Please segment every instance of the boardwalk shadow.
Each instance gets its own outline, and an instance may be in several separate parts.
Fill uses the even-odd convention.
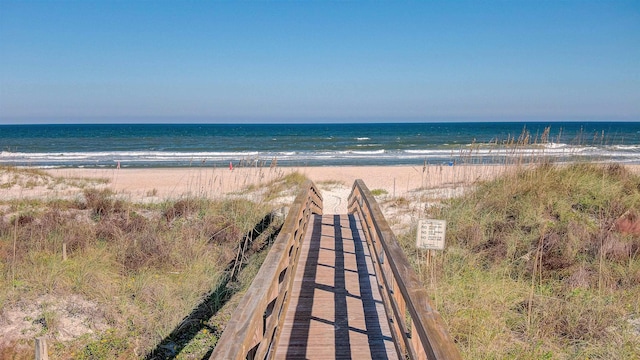
[[[297,359],[306,354],[306,345],[309,340],[309,324],[311,317],[314,294],[316,287],[304,285],[300,291],[299,298],[300,300],[296,309],[292,329],[292,334],[295,334],[295,338],[302,342],[294,341],[290,341],[287,351],[286,359]],[[322,233],[322,216],[315,216],[310,239],[308,259],[318,259]],[[304,266],[304,279],[315,279],[318,268],[316,261],[307,261]]]
[[[211,327],[207,323],[226,303],[239,288],[234,283],[239,271],[246,266],[246,261],[246,256],[238,256],[227,264],[224,273],[219,282],[211,292],[191,311],[170,334],[166,337],[146,356],[144,360],[174,359],[195,337],[201,330],[208,329],[211,334],[219,333],[218,329]],[[272,214],[268,214],[247,233],[240,242],[241,249],[237,254],[248,254],[252,251],[257,252],[264,249],[276,238],[282,224],[280,220],[274,221]],[[208,359],[214,349],[210,349],[203,359]],[[261,245],[257,248],[250,250],[254,244]]]
[[[367,264],[367,256],[365,252],[365,248],[366,244],[360,236],[360,232],[357,227],[354,215],[350,214],[349,221],[355,247],[356,261],[357,265],[361,298],[365,312],[365,321],[369,346],[372,354],[375,354],[376,359],[388,359],[384,342],[392,339],[383,335],[382,329],[380,325],[380,319],[376,310],[377,306],[380,302],[375,300],[371,283],[371,276]]]
[[[309,344],[317,345],[321,341],[328,341],[331,337],[334,343],[320,344],[335,348],[333,356],[337,359],[350,359],[355,351],[352,336],[366,335],[368,342],[368,351],[374,359],[388,359],[385,341],[391,341],[390,337],[383,334],[377,309],[381,302],[375,300],[371,283],[373,275],[367,265],[367,254],[354,217],[349,215],[347,228],[354,238],[344,237],[340,214],[332,217],[327,216],[323,218],[319,216],[314,219],[313,231],[310,238],[308,259],[304,266],[304,282],[300,290],[299,301],[295,311],[289,343],[286,349],[286,359],[305,359],[318,354],[310,354]],[[351,294],[347,289],[347,272],[355,272],[345,268],[345,246],[353,241],[358,280],[359,294]],[[317,293],[330,294],[334,303],[316,304],[322,307],[333,306],[334,319],[320,318],[312,313]],[[332,326],[333,330],[332,335],[313,338],[310,329],[313,323]],[[318,278],[318,266],[325,268],[333,268],[333,286],[322,284]],[[359,312],[364,311],[364,330],[349,323],[349,309]],[[319,263],[320,251],[333,251],[335,255],[334,266]],[[353,308],[355,302],[350,300],[360,300],[363,309]],[[333,246],[327,246],[328,237],[333,237]],[[329,226],[333,228],[333,234],[327,234]],[[357,351],[364,350],[360,342]],[[325,236],[321,233],[325,226]],[[353,288],[354,284],[350,284],[348,288]],[[325,245],[320,245],[324,239]]]

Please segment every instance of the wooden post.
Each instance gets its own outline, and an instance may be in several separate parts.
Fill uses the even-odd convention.
[[[421,281],[422,281],[423,277],[422,275],[423,263],[420,258],[421,256],[425,256],[425,264],[426,262],[426,256],[423,250],[419,248],[418,249],[416,255],[416,262],[418,266],[418,276]]]
[[[435,268],[436,266],[434,257],[435,257],[436,252],[435,251],[430,249],[429,251],[430,265],[429,272],[430,270],[430,287],[433,287],[435,282]]]
[[[35,339],[35,359],[38,360],[48,360],[48,354],[47,350],[46,337],[39,337]]]
[[[426,354],[421,341],[416,331],[414,330],[413,329],[413,324],[412,326],[412,335],[411,340],[413,348],[417,357],[417,359],[415,360],[427,360]]]
[[[66,242],[64,242],[62,246],[62,253],[63,261],[66,261],[67,259],[67,249]]]

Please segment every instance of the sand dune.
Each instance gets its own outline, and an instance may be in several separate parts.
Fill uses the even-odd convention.
[[[510,167],[500,166],[472,165],[470,166],[431,166],[423,167],[401,166],[361,166],[303,167],[258,168],[236,168],[232,171],[227,168],[163,168],[141,169],[85,169],[81,168],[65,169],[54,169],[47,171],[55,176],[78,178],[101,178],[109,180],[109,187],[118,192],[126,192],[134,197],[145,196],[154,191],[158,197],[169,198],[190,194],[213,196],[241,191],[251,185],[263,184],[293,172],[300,172],[317,183],[336,182],[350,187],[356,179],[363,179],[370,189],[384,189],[391,195],[402,196],[408,192],[420,188],[431,188],[463,183],[469,184],[477,180],[489,179],[505,172]]]

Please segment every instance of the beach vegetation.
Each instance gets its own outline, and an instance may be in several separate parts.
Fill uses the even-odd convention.
[[[109,180],[105,178],[90,178],[70,177],[54,176],[41,169],[26,167],[0,166],[0,189],[10,189],[14,188],[24,190],[68,190],[92,188],[103,186],[107,184]],[[6,199],[0,199],[1,202]]]
[[[147,190],[146,196],[149,197],[154,197],[158,195],[158,191],[157,188],[154,188],[152,189],[148,191]]]
[[[372,189],[371,191],[371,194],[376,197],[380,197],[381,196],[389,194],[387,193],[389,192],[385,189],[381,189],[380,188],[376,189]]]
[[[0,352],[12,358],[33,358],[33,337],[45,335],[49,338],[49,354],[53,358],[106,359],[131,359],[149,356],[184,358],[202,358],[215,345],[222,325],[227,321],[240,293],[248,286],[264,258],[264,254],[278,229],[276,218],[270,217],[271,207],[267,201],[254,201],[238,196],[220,197],[215,199],[187,196],[155,203],[138,203],[101,186],[87,187],[75,198],[4,199],[0,208],[0,324],[26,322],[21,334],[3,334],[0,325]],[[292,174],[271,185],[280,189],[294,192],[304,176]],[[69,320],[75,321],[70,331]],[[21,176],[31,175],[20,171]]]
[[[263,195],[265,201],[271,201],[284,196],[295,196],[296,193],[291,190],[298,189],[307,179],[307,177],[301,173],[296,171],[282,176],[275,179],[270,182],[264,187],[265,191]]]
[[[337,187],[342,187],[347,186],[343,181],[337,180],[326,180],[322,181],[318,181],[317,184],[319,187],[329,189]]]
[[[446,251],[436,254],[429,267],[415,248],[415,229],[399,237],[407,253],[414,262],[437,308],[448,324],[450,332],[465,358],[474,359],[511,358],[515,359],[574,358],[631,359],[640,353],[640,206],[640,178],[621,165],[582,163],[563,165],[543,163],[536,166],[528,166],[490,181],[481,182],[463,196],[443,201],[440,205],[427,208],[425,216],[447,220]]]
[[[391,208],[406,208],[410,206],[412,202],[412,199],[404,196],[399,196],[401,197],[390,198],[384,203],[387,205]]]

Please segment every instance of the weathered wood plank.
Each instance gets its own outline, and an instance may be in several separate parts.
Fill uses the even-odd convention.
[[[274,359],[348,359],[398,359],[386,319],[370,255],[357,220],[346,215],[326,215],[314,218],[313,232],[308,232],[302,247],[292,293],[292,299],[285,318]]]

